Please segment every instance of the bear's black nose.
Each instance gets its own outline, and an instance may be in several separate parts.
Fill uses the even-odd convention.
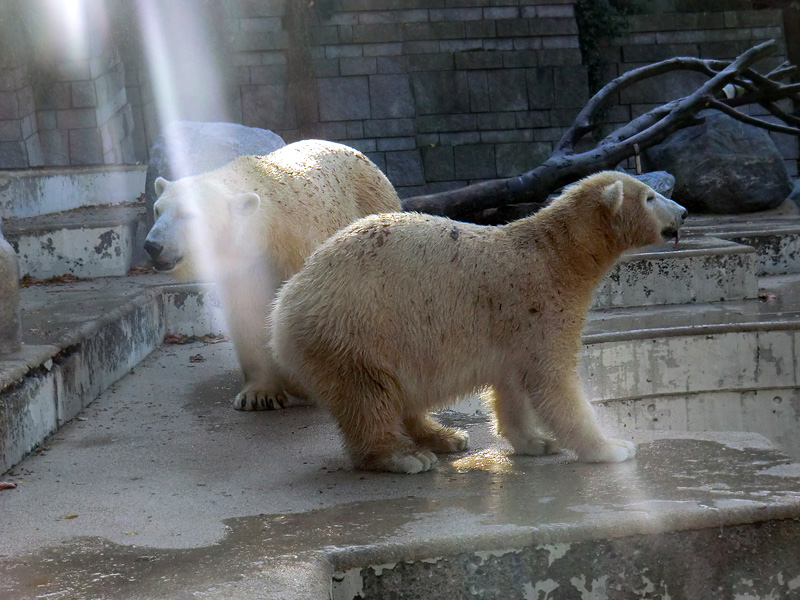
[[[156,259],[160,255],[163,250],[163,246],[159,243],[148,240],[146,240],[144,244],[144,249],[147,253],[152,259]]]
[[[684,210],[681,215],[681,219],[684,220],[688,217],[689,213],[687,209],[684,209]]]

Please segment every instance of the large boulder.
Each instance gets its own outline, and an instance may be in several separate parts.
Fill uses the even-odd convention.
[[[153,205],[155,198],[154,182],[160,175],[170,181],[184,177],[195,175],[218,168],[243,155],[265,155],[286,145],[280,136],[269,130],[245,126],[236,123],[218,122],[174,121],[159,135],[150,150],[145,189],[148,229],[153,223]]]
[[[666,170],[676,177],[673,199],[683,205],[692,213],[736,214],[775,208],[783,202],[792,190],[792,182],[782,157],[766,131],[743,123],[717,111],[709,110],[699,114],[705,119],[702,123],[679,130],[663,142],[644,151],[642,155],[643,164],[647,170]]]

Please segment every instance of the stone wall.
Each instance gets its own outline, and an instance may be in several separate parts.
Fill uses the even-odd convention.
[[[363,150],[383,169],[404,196],[456,187],[478,180],[516,175],[540,163],[589,97],[587,72],[581,61],[573,0],[383,0],[319,0],[315,3],[280,0],[228,0],[215,5],[212,21],[220,21],[212,38],[203,33],[202,12],[185,19],[162,15],[168,32],[181,31],[170,40],[175,47],[158,58],[181,79],[173,86],[182,93],[173,118],[234,121],[275,130],[289,141],[312,136],[344,142]],[[0,67],[0,169],[44,165],[112,164],[148,160],[147,151],[161,128],[150,71],[141,53],[119,52],[104,43],[95,43],[85,65],[67,64],[52,86],[36,87],[23,62],[4,60]],[[684,0],[642,0],[643,14],[632,17],[629,31],[604,46],[610,76],[652,61],[677,55],[730,58],[751,45],[772,37],[783,40],[779,10],[754,10],[751,0],[688,1]],[[698,79],[682,76],[649,81],[625,92],[609,116],[611,125],[623,122],[656,105],[692,89]],[[207,41],[218,70],[221,100],[209,108],[203,103],[213,90],[196,82],[207,75],[202,68],[179,54],[184,36]],[[797,174],[798,139],[785,135],[774,135],[792,173]],[[787,54],[782,44],[777,61]]]
[[[233,71],[234,102],[227,109],[232,118],[245,124],[272,129],[288,140],[316,137],[340,141],[365,151],[387,174],[403,195],[441,190],[479,180],[518,174],[548,156],[556,139],[588,98],[586,71],[581,62],[572,0],[506,0],[491,3],[461,0],[388,0],[377,9],[367,0],[339,0],[320,4],[334,7],[328,15],[312,9],[303,15],[282,0],[230,2],[229,66]],[[145,145],[151,144],[159,128],[146,82],[137,93],[134,79],[143,80],[147,70],[138,65],[135,77],[129,77],[128,93],[139,129],[146,130]]]
[[[22,59],[17,50],[19,42],[19,33],[12,30],[0,34],[0,168],[20,168],[35,164],[44,164],[39,138],[32,84],[28,66]]]
[[[629,18],[630,27],[625,34],[607,42],[603,50],[604,56],[608,63],[608,79],[640,66],[677,56],[686,56],[719,59],[732,59],[752,46],[773,38],[778,41],[778,47],[774,55],[756,65],[757,71],[773,68],[786,60],[787,53],[782,28],[783,16],[780,10],[752,10],[748,0],[718,0],[714,2],[676,2],[653,2],[647,9],[653,13],[634,15]],[[684,71],[652,78],[623,92],[609,120],[613,124],[624,123],[669,100],[691,93],[708,78],[700,74]],[[797,136],[773,133],[772,137],[785,159],[791,175],[797,176],[799,154]],[[751,107],[748,113],[780,124],[779,120],[760,107]],[[783,107],[790,113],[792,109],[790,102]]]
[[[112,164],[129,164],[135,162],[131,140],[134,122],[125,87],[125,68],[114,45],[99,32],[79,51],[68,50],[58,22],[48,24],[56,26],[47,32],[48,20],[41,14],[14,12],[3,6],[3,58],[0,68],[0,168],[23,168],[45,166],[78,166]],[[27,31],[41,32],[40,37],[22,34]]]

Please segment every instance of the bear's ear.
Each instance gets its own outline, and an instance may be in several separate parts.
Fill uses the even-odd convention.
[[[164,177],[158,176],[154,183],[154,187],[157,197],[161,196],[166,186],[169,183]]]
[[[234,214],[240,217],[248,217],[255,213],[260,205],[260,198],[258,194],[254,192],[248,192],[233,197],[231,200],[231,209]]]
[[[620,179],[614,183],[607,185],[603,190],[601,196],[602,203],[608,206],[612,213],[616,213],[619,212],[622,206],[624,196],[623,183]]]

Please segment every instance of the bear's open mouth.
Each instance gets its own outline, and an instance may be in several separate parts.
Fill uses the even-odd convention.
[[[153,267],[157,272],[169,272],[175,269],[179,261],[179,260],[172,261],[156,260],[151,262]]]

